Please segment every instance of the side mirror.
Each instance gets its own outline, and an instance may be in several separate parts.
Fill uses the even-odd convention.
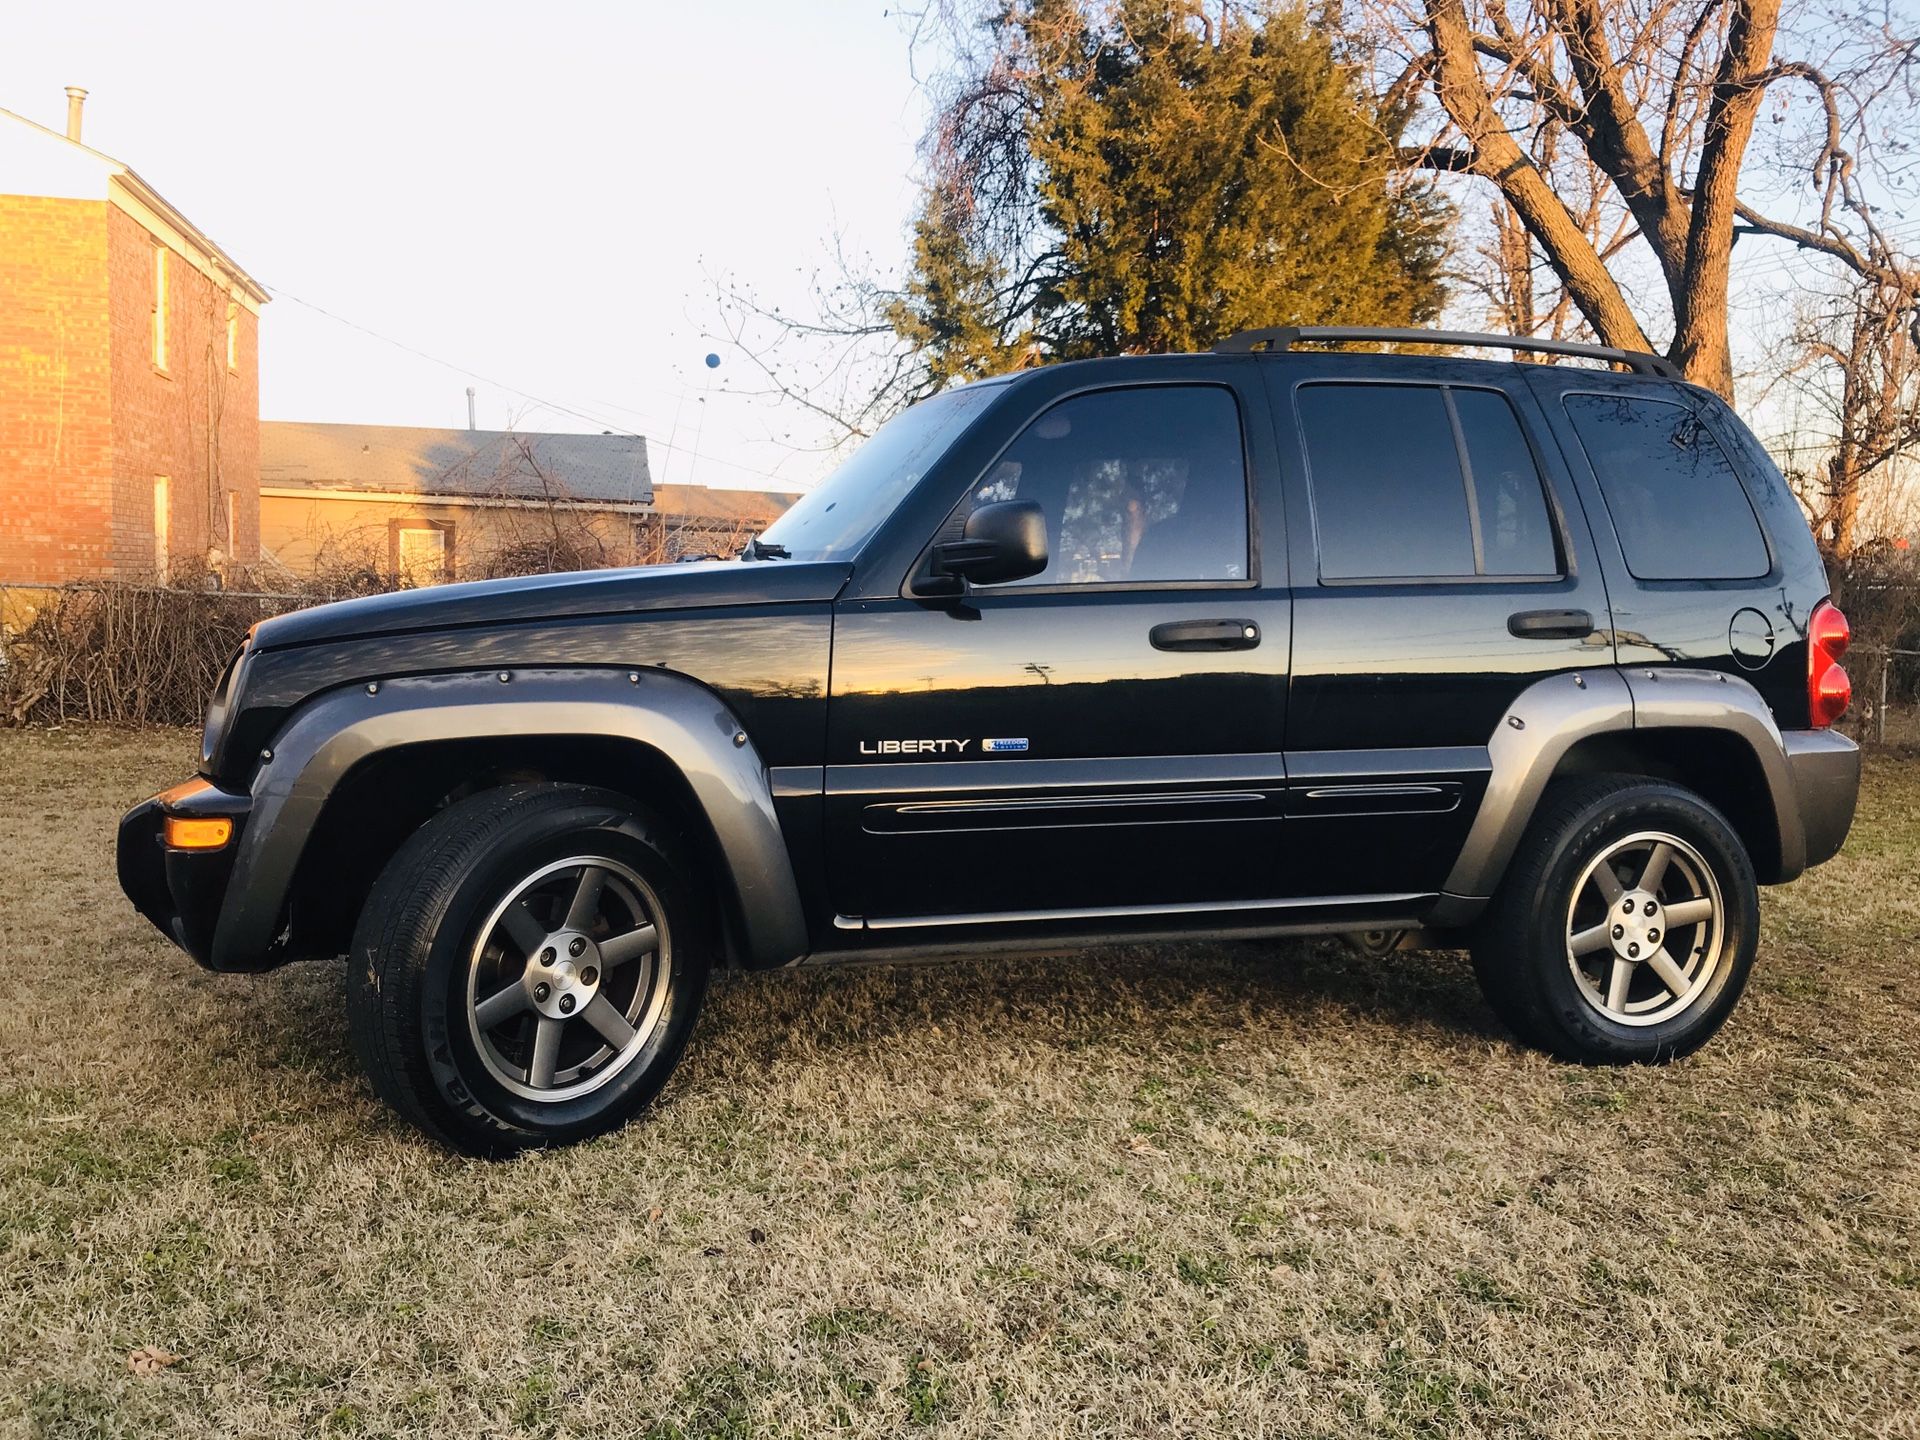
[[[960,539],[935,545],[932,557],[936,573],[975,584],[992,584],[1027,578],[1045,571],[1049,559],[1045,516],[1042,507],[1034,501],[1004,501],[978,506],[968,516]]]

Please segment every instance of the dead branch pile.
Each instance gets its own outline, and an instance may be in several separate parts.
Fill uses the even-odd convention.
[[[85,721],[134,725],[198,723],[221,672],[255,621],[311,602],[301,595],[221,592],[95,581],[6,596],[10,613],[32,612],[19,632],[6,635],[0,666],[0,724],[14,726]]]

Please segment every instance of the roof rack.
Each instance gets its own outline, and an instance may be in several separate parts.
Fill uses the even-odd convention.
[[[1285,352],[1302,343],[1371,342],[1483,347],[1597,359],[1628,367],[1633,373],[1677,380],[1683,378],[1676,365],[1662,356],[1594,344],[1483,333],[1406,328],[1351,326],[1283,326],[1240,331],[1217,342],[1212,348],[1215,353]]]

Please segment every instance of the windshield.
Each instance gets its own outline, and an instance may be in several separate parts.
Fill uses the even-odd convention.
[[[911,407],[885,424],[822,483],[806,494],[761,535],[758,550],[763,555],[777,547],[794,560],[835,561],[852,559],[887,517],[993,397],[994,386],[973,386],[943,394]]]

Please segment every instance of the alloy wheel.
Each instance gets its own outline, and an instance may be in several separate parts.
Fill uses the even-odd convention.
[[[1720,886],[1710,865],[1693,845],[1669,832],[1641,831],[1609,844],[1581,873],[1568,908],[1566,930],[1567,959],[1577,985],[1586,1002],[1609,1021],[1628,1026],[1651,1026],[1681,1015],[1711,994],[1726,951],[1726,916]]]
[[[466,995],[469,1033],[491,1077],[517,1096],[548,1103],[577,1099],[611,1081],[634,1061],[661,1024],[671,972],[669,935],[659,899],[631,867],[605,856],[578,856],[544,865],[512,886],[484,923],[469,959]]]

